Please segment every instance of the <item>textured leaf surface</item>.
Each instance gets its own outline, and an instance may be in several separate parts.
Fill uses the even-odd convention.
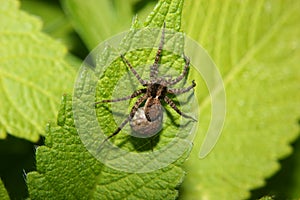
[[[26,13],[19,10],[17,1],[9,0],[1,0],[0,14],[0,18],[5,20],[0,20],[0,94],[1,92],[0,101],[1,106],[0,113],[0,121],[1,129],[6,131],[15,136],[25,138],[32,141],[37,141],[40,134],[44,133],[45,124],[49,121],[54,119],[57,112],[57,108],[60,102],[59,97],[65,92],[71,92],[73,82],[75,75],[75,70],[68,65],[64,60],[64,56],[67,50],[59,43],[40,32],[42,24],[37,18],[31,16]],[[3,136],[3,130],[1,135]]]
[[[82,143],[80,139],[74,124],[72,105],[72,101],[70,96],[64,96],[58,118],[57,123],[49,125],[47,132],[45,146],[39,147],[36,154],[37,162],[37,171],[29,173],[27,178],[30,197],[33,199],[79,199],[175,199],[178,195],[176,188],[182,181],[184,173],[180,166],[186,158],[186,154],[181,158],[169,166],[150,173],[126,173],[108,168],[98,161],[90,154]],[[180,20],[175,20],[171,23],[171,18],[180,18],[180,11],[172,15],[168,14],[182,8],[182,1],[160,1],[153,13],[147,22],[147,26],[161,27],[165,19],[165,15],[170,22],[170,26],[180,28],[179,24]],[[104,93],[109,93],[110,88],[103,87]],[[115,127],[110,127],[109,133],[113,131]],[[113,75],[119,71],[112,71]]]
[[[64,96],[59,116],[59,125],[49,125],[46,140],[46,146],[39,147],[37,150],[37,172],[32,172],[28,174],[28,184],[30,195],[32,199],[87,199],[143,199],[147,197],[147,199],[173,199],[177,196],[177,192],[174,188],[179,184],[183,176],[183,172],[181,168],[177,166],[182,160],[165,168],[152,173],[136,174],[124,173],[108,168],[94,158],[86,149],[81,142],[73,123],[72,112],[72,102],[71,97]]]
[[[299,68],[300,58],[300,28],[299,23],[300,15],[299,11],[300,7],[299,1],[225,1],[221,3],[216,1],[195,1],[186,1],[183,17],[183,29],[207,49],[219,68],[224,79],[227,98],[227,115],[222,135],[215,148],[208,157],[202,160],[198,159],[199,149],[210,120],[210,105],[205,100],[206,96],[199,91],[197,93],[203,102],[201,106],[200,132],[194,142],[195,145],[189,159],[185,165],[187,175],[181,188],[182,199],[241,199],[249,197],[249,190],[264,185],[264,180],[279,169],[278,159],[285,157],[292,152],[289,143],[295,139],[299,132],[298,122],[300,114],[300,72]]]
[[[1,179],[0,180],[0,199],[3,200],[9,200],[10,199],[7,192]]]

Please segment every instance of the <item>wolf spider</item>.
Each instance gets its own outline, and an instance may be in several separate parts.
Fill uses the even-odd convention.
[[[173,95],[177,95],[185,93],[193,89],[196,85],[193,79],[191,86],[184,88],[177,88],[179,89],[169,88],[169,87],[179,82],[186,76],[189,66],[190,62],[189,58],[184,55],[183,56],[185,63],[184,68],[182,72],[177,78],[173,79],[171,78],[167,79],[162,77],[158,77],[158,66],[161,58],[161,54],[163,49],[165,33],[165,23],[162,30],[161,39],[158,50],[156,54],[154,63],[150,68],[150,80],[143,80],[130,63],[122,54],[120,56],[124,63],[130,70],[137,79],[145,88],[137,90],[130,95],[122,98],[113,99],[109,100],[103,100],[95,103],[95,104],[104,103],[117,102],[126,100],[131,99],[143,94],[135,103],[131,110],[129,115],[113,133],[104,140],[104,142],[108,140],[119,133],[125,125],[129,122],[131,127],[133,131],[145,136],[149,137],[155,134],[161,130],[162,125],[163,111],[161,101],[165,102],[173,108],[177,113],[183,117],[191,119],[196,122],[194,118],[182,112],[176,105],[171,98],[166,95],[170,94]],[[143,107],[139,107],[143,104],[141,103],[145,103]]]

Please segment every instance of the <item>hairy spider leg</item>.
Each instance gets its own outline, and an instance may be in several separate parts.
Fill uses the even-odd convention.
[[[164,97],[164,101],[168,104],[180,115],[186,118],[192,119],[194,121],[198,121],[192,117],[188,115],[187,115],[180,110],[179,109],[176,105],[171,99],[166,96]]]
[[[129,115],[121,124],[114,132],[103,141],[101,145],[108,140],[119,133],[122,129],[134,116],[139,107],[147,98],[148,97],[146,93],[145,95],[139,98],[134,105],[131,110]]]
[[[173,89],[175,88],[169,89],[167,91],[168,93],[177,95],[185,93],[189,91],[196,86],[196,84],[194,80],[192,81],[192,85],[188,86],[190,87],[184,88],[177,88]]]
[[[128,60],[124,57],[125,56],[121,54],[121,59],[122,57],[123,62],[125,62],[125,64],[129,67],[131,71],[142,85],[146,85],[148,82],[142,79],[140,76],[132,66]]]
[[[131,99],[140,95],[141,94],[146,93],[147,89],[145,88],[138,90],[133,92],[131,95],[125,97],[109,100],[103,100],[95,103],[95,105],[99,104],[100,103],[104,103],[115,102],[124,101],[130,99]]]
[[[158,50],[156,54],[154,63],[153,64],[150,68],[150,79],[152,80],[157,78],[158,74],[158,64],[161,58],[161,54],[163,49],[165,33],[165,24],[164,22],[161,36],[161,39]]]
[[[190,59],[184,55],[183,56],[185,61],[185,65],[183,70],[181,74],[176,78],[172,80],[168,80],[167,82],[168,86],[171,85],[173,85],[177,83],[183,79],[187,73],[187,71],[189,67],[190,63]]]

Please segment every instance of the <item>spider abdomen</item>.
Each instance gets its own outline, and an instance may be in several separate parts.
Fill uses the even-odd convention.
[[[156,104],[152,106],[147,108],[148,111],[150,115],[151,121],[148,120],[145,114],[145,108],[143,107],[138,108],[134,116],[130,122],[130,125],[134,135],[138,137],[142,137],[145,138],[150,137],[154,135],[159,132],[162,128],[163,112],[161,105]]]

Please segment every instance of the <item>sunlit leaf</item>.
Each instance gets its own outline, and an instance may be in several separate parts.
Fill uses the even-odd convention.
[[[216,63],[223,77],[226,90],[227,102],[227,110],[226,119],[222,135],[215,148],[205,159],[200,160],[198,156],[200,146],[208,126],[210,118],[210,104],[201,104],[200,132],[195,139],[195,145],[189,159],[185,164],[187,175],[183,183],[181,190],[182,199],[241,199],[249,197],[250,190],[262,186],[265,179],[275,173],[279,168],[278,160],[287,156],[293,151],[289,144],[299,135],[300,97],[300,72],[299,68],[300,58],[300,38],[299,14],[300,5],[298,1],[225,1],[219,2],[218,1],[186,1],[183,17],[184,30],[206,48]],[[205,99],[200,91],[196,88],[199,98]]]
[[[5,20],[0,21],[0,92],[1,93],[0,100],[1,107],[0,112],[0,119],[1,129],[15,136],[27,139],[33,141],[37,141],[40,135],[44,133],[45,124],[49,121],[55,119],[60,101],[60,96],[65,92],[71,92],[75,73],[75,68],[70,66],[64,59],[67,50],[58,42],[54,40],[40,31],[42,24],[40,20],[18,9],[18,5],[17,1],[9,0],[2,0],[0,10],[0,18]]]

